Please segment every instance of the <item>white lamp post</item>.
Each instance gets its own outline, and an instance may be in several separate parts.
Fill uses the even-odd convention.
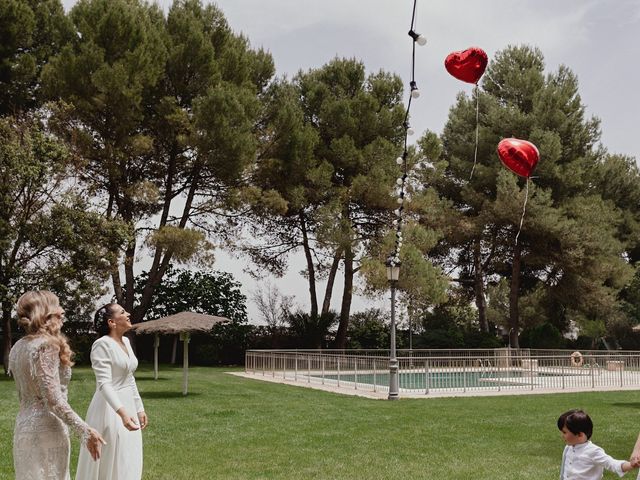
[[[389,366],[390,374],[388,400],[397,400],[399,396],[398,367],[398,362],[396,354],[396,336],[395,313],[395,291],[399,277],[400,263],[395,257],[391,256],[387,259],[386,266],[387,278],[390,284],[391,294],[391,313],[390,352]]]

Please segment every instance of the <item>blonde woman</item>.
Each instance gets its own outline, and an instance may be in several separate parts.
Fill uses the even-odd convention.
[[[125,334],[131,328],[130,315],[123,307],[116,303],[110,303],[99,309],[95,316],[95,328],[100,337],[94,342],[91,352],[91,361],[96,379],[96,391],[89,407],[86,419],[106,438],[107,444],[102,451],[102,455],[99,461],[93,463],[85,451],[80,452],[76,480],[140,480],[142,476],[143,457],[141,429],[145,428],[148,422],[133,374],[137,368],[138,362]]]
[[[45,479],[70,480],[69,465],[70,440],[69,427],[79,437],[94,460],[100,458],[101,446],[104,441],[98,432],[90,427],[70,407],[67,400],[67,390],[71,375],[72,352],[61,330],[65,311],[60,307],[58,297],[49,291],[29,291],[20,297],[16,306],[19,324],[27,334],[11,348],[8,367],[15,380],[20,403],[20,409],[15,423],[13,450],[16,480]]]

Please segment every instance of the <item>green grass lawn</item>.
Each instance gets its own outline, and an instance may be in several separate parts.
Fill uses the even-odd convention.
[[[225,373],[228,369],[193,367],[190,371],[190,395],[181,396],[181,368],[161,366],[159,381],[153,381],[151,366],[143,364],[138,371],[137,380],[151,423],[144,433],[144,480],[175,479],[427,479],[431,480],[462,479],[510,480],[519,479],[557,479],[563,444],[555,424],[558,415],[569,408],[583,408],[591,414],[595,424],[593,440],[615,458],[628,458],[640,428],[640,392],[620,392],[435,399],[402,399],[396,402],[368,399],[239,378]],[[1,378],[0,388],[0,479],[13,479],[11,441],[18,400],[12,380]],[[94,390],[94,379],[90,368],[75,368],[70,388],[70,403],[83,416]],[[77,462],[78,442],[73,440],[72,473]],[[604,478],[618,478],[607,471]]]

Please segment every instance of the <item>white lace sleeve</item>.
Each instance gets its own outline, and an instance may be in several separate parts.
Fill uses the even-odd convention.
[[[14,353],[11,349],[8,359],[7,374],[12,377],[13,377],[13,357]]]
[[[33,353],[33,370],[38,387],[39,393],[47,409],[49,410],[69,426],[72,431],[81,438],[83,444],[89,436],[89,427],[71,407],[62,391],[60,380],[59,367],[60,364],[58,347],[47,343],[43,343]]]
[[[103,396],[114,411],[118,411],[124,405],[116,393],[113,387],[112,368],[112,361],[108,347],[98,339],[93,345],[90,357],[97,384],[97,389]]]

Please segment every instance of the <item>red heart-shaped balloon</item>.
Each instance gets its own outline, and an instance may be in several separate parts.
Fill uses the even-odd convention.
[[[539,160],[539,152],[536,146],[530,142],[514,138],[507,138],[498,143],[497,151],[501,161],[505,166],[518,175],[525,177],[530,177]]]
[[[488,61],[488,55],[480,48],[476,47],[472,47],[462,51],[450,53],[445,60],[445,69],[454,77],[465,82],[476,84],[483,74],[486,68]]]

